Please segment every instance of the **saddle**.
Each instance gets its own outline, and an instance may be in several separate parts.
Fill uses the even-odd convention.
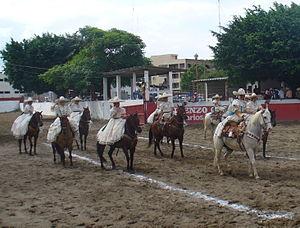
[[[239,142],[244,134],[244,131],[246,127],[246,125],[245,121],[242,121],[239,123],[232,121],[228,121],[224,127],[222,132],[222,136],[225,137],[234,138],[238,139]]]

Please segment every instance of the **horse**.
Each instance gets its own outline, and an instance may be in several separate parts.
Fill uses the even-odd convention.
[[[218,114],[214,114],[211,112],[207,113],[206,112],[204,119],[204,139],[206,139],[206,138],[208,127],[211,131],[211,137],[213,137],[213,134],[216,128],[216,127],[221,121],[222,116],[224,112],[219,112]]]
[[[84,108],[84,110],[80,119],[79,124],[79,134],[80,140],[81,150],[86,150],[86,142],[89,131],[89,124],[91,120],[91,117],[89,108],[87,107],[88,108]],[[83,137],[84,135],[84,139],[83,141]]]
[[[61,131],[54,142],[52,144],[53,153],[54,159],[54,163],[56,163],[56,152],[60,155],[63,166],[65,167],[65,155],[64,150],[67,149],[68,149],[69,152],[70,166],[73,166],[72,158],[73,142],[74,138],[74,134],[73,132],[67,116],[61,116],[63,117],[58,117],[60,118],[61,126]]]
[[[122,149],[125,155],[127,163],[127,171],[132,172],[134,172],[133,166],[134,156],[135,151],[138,139],[137,138],[137,133],[141,133],[142,131],[137,113],[129,115],[126,119],[125,126],[125,130],[123,135],[121,139],[117,142],[111,145],[108,153],[112,164],[112,169],[115,169],[116,167],[115,163],[113,159],[112,155],[115,149],[115,148]],[[100,145],[98,141],[96,145],[97,149],[97,153],[99,157],[102,169],[105,169],[103,162],[105,162],[105,160],[103,156],[104,148],[105,150],[106,145],[101,144]],[[130,155],[128,152],[129,149]]]
[[[268,138],[269,133],[268,131],[264,131],[262,136],[263,148],[263,158],[266,158],[266,146]],[[270,110],[269,108],[269,110],[271,114],[271,121],[272,127],[275,127],[277,123],[276,122],[276,111]]]
[[[235,139],[224,137],[218,137],[215,132],[213,139],[215,155],[214,160],[214,164],[217,168],[220,175],[223,175],[223,172],[219,164],[220,154],[221,156],[221,151],[223,147],[229,148],[229,150],[240,150],[245,151],[249,159],[249,175],[252,176],[254,175],[255,179],[260,179],[256,169],[255,162],[255,153],[258,147],[262,131],[264,128],[267,132],[272,129],[271,120],[271,116],[270,112],[268,108],[263,110],[259,111],[255,114],[249,117],[249,121],[245,129],[245,131],[239,143],[237,139]],[[225,154],[225,161],[226,159],[228,154]],[[217,128],[221,127],[220,123]]]
[[[159,122],[160,121],[155,121],[151,126],[149,132],[149,148],[151,145],[154,138],[154,153],[155,157],[157,155],[156,151],[158,147],[158,149],[162,157],[163,156],[164,156],[160,148],[160,142],[162,141],[163,137],[167,137],[167,139],[170,139],[172,144],[172,149],[171,158],[175,157],[174,156],[175,146],[175,140],[178,139],[182,158],[184,157],[183,152],[183,145],[182,147],[184,132],[184,122],[187,118],[185,108],[186,107],[177,105],[177,114],[174,116],[162,126]]]
[[[28,137],[30,144],[29,156],[30,154],[32,157],[32,148],[34,148],[34,155],[36,155],[36,145],[39,134],[40,129],[39,129],[42,125],[43,127],[42,116],[42,111],[40,112],[35,112],[32,116],[30,120],[28,125],[28,129],[26,133],[23,138],[18,140],[19,144],[19,152],[21,155],[21,148],[22,140],[23,140],[25,151],[25,153],[29,153],[27,151],[26,141]],[[34,143],[32,143],[32,138],[34,138]]]

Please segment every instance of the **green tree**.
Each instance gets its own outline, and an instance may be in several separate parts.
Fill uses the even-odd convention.
[[[102,84],[102,72],[104,72],[133,66],[148,65],[149,61],[144,55],[143,50],[146,46],[139,37],[122,30],[112,29],[108,31],[104,31],[93,27],[86,27],[78,31],[77,35],[82,42],[83,47],[71,60],[64,64],[53,67],[41,75],[41,78],[48,84],[56,88],[59,93],[67,89],[73,89],[82,93],[86,93],[90,86]]]
[[[76,37],[67,35],[65,36],[59,36],[52,34],[46,33],[41,36],[34,36],[32,39],[24,40],[20,42],[11,39],[10,43],[7,43],[4,49],[0,52],[4,61],[4,72],[8,77],[9,81],[13,84],[14,88],[29,92],[33,91],[39,93],[53,88],[44,82],[39,77],[39,75],[45,72],[50,68],[58,64],[66,63],[79,49],[79,42]]]
[[[300,6],[294,3],[289,6],[274,3],[274,7],[267,12],[259,7],[253,7],[253,9],[247,9],[245,17],[235,16],[227,27],[223,27],[223,33],[212,32],[218,39],[216,46],[210,48],[213,50],[217,67],[226,71],[230,77],[230,81],[237,84],[255,80],[262,81],[270,78],[285,81],[292,85],[300,85]]]

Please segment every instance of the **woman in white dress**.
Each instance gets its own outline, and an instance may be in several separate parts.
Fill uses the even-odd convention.
[[[66,103],[67,101],[69,101],[62,96],[57,100],[55,105],[51,107],[51,111],[52,109],[56,114],[57,117],[51,125],[50,125],[47,136],[47,140],[52,143],[53,142],[54,142],[61,131],[61,125],[60,118],[58,117],[67,116],[69,117],[71,113],[72,112],[70,108]],[[73,131],[74,134],[76,134],[76,126],[75,122],[71,119],[69,118],[69,122]]]
[[[15,138],[20,139],[27,133],[29,123],[32,116],[34,112],[34,108],[32,105],[33,101],[31,97],[28,98],[28,99],[23,102],[27,105],[25,105],[23,113],[15,120],[12,126],[11,130]]]
[[[126,115],[126,111],[125,109],[120,107],[120,102],[122,102],[123,101],[116,97],[108,101],[113,104],[113,106],[110,111],[110,119],[108,123],[100,129],[97,135],[97,140],[99,144],[104,145],[111,145],[120,140],[122,137],[124,133],[125,129]]]
[[[147,122],[151,124],[154,122],[154,119],[156,115],[160,115],[161,118],[159,119],[163,122],[164,122],[172,116],[173,110],[173,106],[171,102],[169,101],[168,100],[169,97],[173,97],[172,96],[171,94],[163,93],[163,94],[158,96],[157,101],[157,107],[155,111],[148,117]]]
[[[71,111],[70,118],[75,124],[76,128],[76,132],[78,132],[79,127],[79,123],[84,109],[83,110],[83,106],[79,103],[81,100],[77,95],[76,97],[72,99],[72,104],[71,102],[70,107]]]

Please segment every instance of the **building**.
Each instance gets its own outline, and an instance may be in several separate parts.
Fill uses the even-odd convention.
[[[13,88],[11,84],[8,81],[8,80],[7,76],[1,73],[0,74],[0,99],[3,100],[16,100],[20,99],[23,95],[19,90]]]
[[[207,67],[212,69],[213,65],[211,60],[199,60],[197,59],[198,57],[196,53],[194,59],[178,59],[178,55],[176,54],[166,54],[164,55],[159,55],[151,56],[150,58],[153,65],[159,67],[167,67],[171,69],[187,69],[194,65],[203,65]],[[185,72],[174,72],[172,78],[173,76],[173,93],[177,93],[181,91],[181,80],[182,74]],[[165,77],[159,76],[152,76],[151,79],[151,84],[157,86],[167,85],[168,83],[168,75],[163,76]]]

